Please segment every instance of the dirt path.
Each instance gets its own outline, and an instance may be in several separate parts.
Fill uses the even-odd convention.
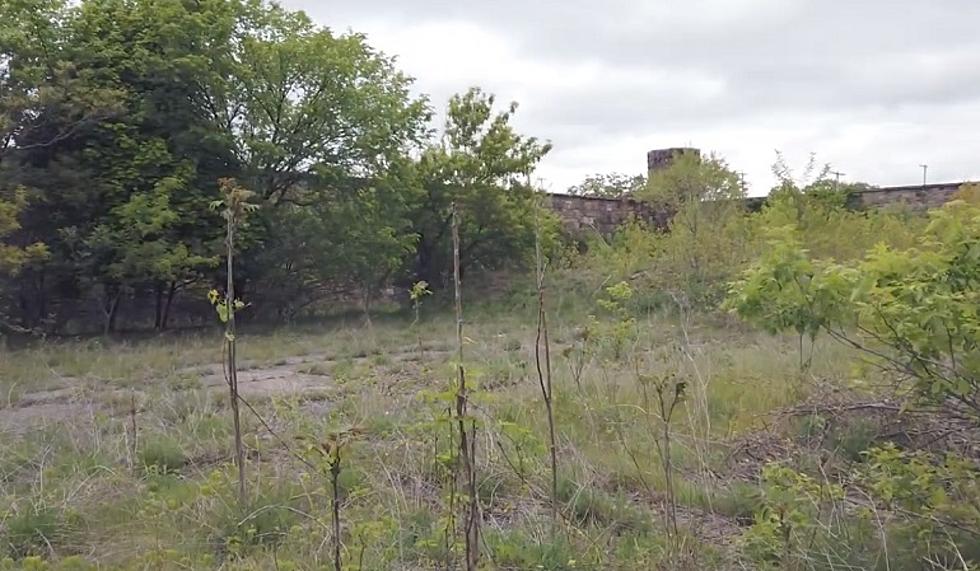
[[[22,394],[9,406],[0,409],[0,435],[20,435],[49,426],[92,418],[98,412],[118,414],[118,408],[110,404],[127,401],[133,393],[141,399],[149,390],[141,388],[124,388],[102,381],[83,378],[63,377],[58,380],[58,386]],[[323,353],[285,358],[271,365],[245,362],[239,372],[239,390],[243,397],[259,398],[283,395],[317,395],[322,398],[323,392],[337,387],[336,379],[329,369],[343,361],[358,365],[370,362],[371,357],[340,358]],[[189,378],[187,384],[171,389],[175,391],[202,389],[217,392],[227,391],[227,383],[221,363],[199,365],[178,369],[177,375]],[[416,355],[414,347],[404,347],[385,354],[392,362],[399,363],[414,361]],[[438,349],[426,349],[427,355],[444,355],[446,351]],[[145,379],[142,385],[149,386],[160,379]],[[312,368],[317,368],[317,374],[309,373]],[[155,388],[163,387],[161,382]]]

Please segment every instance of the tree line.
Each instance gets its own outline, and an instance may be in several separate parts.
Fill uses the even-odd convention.
[[[450,99],[442,128],[432,127],[433,107],[428,98],[411,94],[412,78],[397,69],[394,59],[371,47],[362,34],[336,34],[299,13],[262,0],[10,0],[0,8],[0,321],[4,330],[62,332],[151,324],[160,330],[174,323],[179,302],[205,304],[203,293],[222,280],[223,223],[209,206],[219,195],[219,180],[233,179],[253,193],[258,210],[241,233],[235,289],[253,305],[252,315],[290,319],[335,296],[354,298],[367,309],[388,284],[423,280],[438,287],[451,277],[450,206],[459,206],[462,268],[493,268],[526,260],[533,251],[536,201],[529,177],[551,145],[515,131],[511,123],[517,105],[499,106],[493,96],[475,87]]]

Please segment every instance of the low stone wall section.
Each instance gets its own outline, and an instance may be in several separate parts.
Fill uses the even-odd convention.
[[[567,231],[573,234],[596,232],[603,235],[609,235],[633,216],[652,224],[657,228],[667,229],[671,214],[664,209],[657,209],[646,203],[627,198],[605,198],[559,194],[550,194],[551,209],[559,216]],[[940,206],[951,199],[965,182],[876,188],[855,192],[849,196],[850,207],[857,209],[878,208],[894,204],[903,204],[915,209],[923,210]],[[765,198],[753,197],[746,200],[747,207],[754,210],[761,208]]]

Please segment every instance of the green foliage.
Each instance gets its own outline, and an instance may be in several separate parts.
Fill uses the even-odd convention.
[[[813,342],[821,330],[849,318],[852,309],[846,294],[850,284],[846,279],[828,270],[828,263],[810,260],[807,252],[795,238],[788,227],[771,230],[767,249],[758,262],[744,272],[742,278],[730,284],[729,296],[724,305],[745,319],[774,334],[788,330],[794,331],[800,337],[800,362],[803,369],[809,364],[809,358],[805,358],[802,341],[805,336]]]
[[[606,174],[596,174],[588,176],[580,183],[567,189],[567,194],[581,196],[591,196],[605,198],[620,198],[633,195],[642,190],[646,185],[646,178],[642,175],[631,176],[621,173],[610,173]]]
[[[733,518],[740,524],[749,524],[753,522],[756,513],[760,512],[762,499],[762,490],[757,485],[736,481],[726,490],[712,498],[712,507],[718,512]]]
[[[701,158],[698,154],[685,152],[677,155],[669,167],[652,172],[646,187],[638,197],[653,204],[664,205],[679,214],[685,206],[704,205],[714,203],[725,203],[743,198],[745,194],[745,189],[738,174],[731,170],[722,158],[715,156]],[[698,216],[708,213],[704,211],[689,211],[677,223],[687,226],[696,226],[702,219]]]
[[[555,571],[561,571],[587,568],[581,561],[580,557],[576,556],[574,548],[563,536],[559,536],[552,541],[540,542],[531,538],[524,532],[512,532],[508,533],[488,533],[487,542],[497,565],[503,568],[522,569],[535,569]]]
[[[217,290],[213,289],[208,292],[208,300],[213,305],[221,323],[227,323],[231,314],[245,308],[246,303],[239,299],[233,301],[221,297]]]
[[[21,229],[20,215],[27,205],[27,193],[24,188],[19,187],[7,196],[0,192],[0,280],[6,277],[16,276],[25,266],[35,266],[44,262],[50,255],[47,245],[40,241],[24,246],[13,243],[7,243],[7,237]],[[7,329],[20,330],[8,321],[8,310],[0,304],[0,336]],[[0,281],[0,297],[4,294],[2,281]]]
[[[615,360],[622,358],[630,344],[637,338],[637,322],[630,310],[630,304],[635,292],[628,282],[623,281],[605,288],[604,295],[597,298],[596,303],[611,319],[600,319],[590,314],[587,330],[584,334],[588,342],[609,355]]]
[[[26,511],[6,521],[7,546],[8,552],[13,556],[19,558],[31,555],[44,554],[47,550],[46,542],[55,537],[59,534],[60,525],[58,512],[50,508],[40,508]]]
[[[572,533],[535,542],[534,518],[505,517],[524,508],[549,453],[524,386],[527,330],[473,334],[465,340],[480,357],[469,379],[513,390],[459,395],[455,384],[432,394],[417,386],[429,373],[418,328],[419,365],[373,346],[333,365],[334,382],[320,389],[345,412],[364,406],[371,437],[354,466],[342,432],[315,441],[292,423],[299,417],[275,418],[276,443],[307,442],[306,457],[266,451],[271,441],[246,431],[255,453],[255,476],[250,499],[237,501],[232,472],[222,465],[203,480],[186,463],[227,435],[211,409],[192,418],[182,404],[162,407],[176,419],[146,417],[177,429],[191,419],[190,440],[144,431],[137,459],[147,470],[134,477],[111,465],[124,444],[111,406],[94,407],[92,435],[59,426],[74,454],[53,449],[3,451],[3,568],[85,568],[86,562],[63,556],[82,548],[107,565],[140,568],[296,568],[321,563],[326,503],[334,507],[333,534],[349,568],[435,567],[458,555],[459,506],[483,501],[489,518],[509,525],[485,536],[499,566],[551,569],[680,566],[696,550],[676,513],[679,493],[751,524],[742,544],[756,568],[869,568],[877,563],[878,539],[916,564],[976,560],[978,473],[973,459],[880,447],[861,454],[875,439],[868,425],[854,423],[820,431],[850,459],[865,459],[839,474],[850,487],[777,464],[764,469],[762,486],[733,484],[721,497],[685,481],[671,454],[697,454],[705,476],[711,471],[717,435],[797,396],[772,369],[785,345],[777,344],[750,375],[714,371],[745,365],[747,352],[727,351],[719,364],[704,363],[712,342],[690,352],[691,377],[645,364],[647,336],[639,319],[650,291],[688,307],[715,308],[722,289],[769,240],[759,260],[731,286],[728,308],[771,332],[792,331],[812,341],[822,331],[874,356],[900,390],[911,380],[920,401],[973,422],[978,418],[980,218],[976,187],[923,222],[906,212],[849,212],[848,191],[822,174],[799,185],[787,176],[758,215],[744,212],[744,185],[722,160],[684,155],[649,178],[599,174],[570,189],[573,194],[614,197],[631,194],[673,214],[666,233],[633,221],[591,251],[585,264],[603,274],[585,298],[599,308],[586,324],[563,323],[561,347],[580,391],[555,401],[564,422],[558,440],[570,453],[566,472],[587,477],[562,480],[558,491]],[[265,0],[11,0],[0,5],[0,320],[16,313],[19,330],[59,327],[97,307],[110,332],[125,301],[140,315],[156,296],[156,323],[162,328],[164,299],[188,287],[207,298],[227,323],[245,303],[211,288],[222,276],[238,286],[259,313],[288,318],[330,307],[324,299],[357,295],[366,311],[387,285],[407,286],[418,324],[422,300],[451,276],[450,212],[459,212],[463,271],[516,267],[528,261],[535,245],[559,254],[558,222],[544,210],[531,176],[551,146],[515,130],[515,103],[500,109],[494,97],[476,88],[451,98],[438,140],[428,132],[429,102],[411,95],[412,80],[357,33],[339,34]],[[89,363],[94,353],[46,347],[39,361],[16,371],[16,379],[37,383],[54,370],[89,395],[108,381],[150,378],[151,364],[119,358],[111,372]],[[644,462],[658,455],[663,469],[671,530],[663,544],[654,528]],[[480,480],[460,486],[460,431],[469,424],[480,445]],[[167,378],[188,378],[210,389],[183,361],[207,362],[200,349],[166,351]],[[17,419],[40,398],[11,384],[3,417]],[[585,367],[599,355],[604,384],[582,384]],[[53,393],[53,410],[74,416],[75,401]],[[404,406],[417,391],[430,398],[429,407]],[[511,412],[494,419],[501,399],[510,399]],[[323,350],[325,337],[306,342],[304,351]],[[102,525],[122,511],[131,525]],[[435,354],[432,367],[461,365]],[[634,421],[646,420],[657,432],[644,435]],[[444,324],[433,318],[426,328],[436,337]],[[229,264],[217,264],[224,239]],[[423,419],[407,428],[402,421],[415,413]],[[625,458],[610,442],[630,445]],[[675,409],[690,425],[672,424]],[[292,362],[276,354],[278,368]]]
[[[277,5],[263,2],[233,2],[230,6],[234,20],[222,17],[220,33],[224,34],[214,53],[206,54],[216,59],[206,78],[208,89],[199,95],[213,127],[232,145],[232,155],[243,163],[246,176],[242,179],[265,200],[277,205],[287,200],[302,203],[315,199],[320,188],[350,189],[356,175],[363,180],[385,172],[387,163],[401,158],[403,148],[424,139],[424,123],[429,113],[424,99],[413,99],[409,94],[411,79],[396,69],[393,60],[370,47],[362,34],[335,35],[330,29],[318,27],[304,13],[289,11]],[[308,196],[304,185],[312,176],[314,196]]]
[[[890,348],[894,352],[893,364],[914,377],[921,395],[932,401],[952,400],[971,415],[980,416],[980,361],[977,357],[980,346],[980,286],[980,204],[955,201],[931,213],[931,220],[916,249],[897,251],[882,247],[874,249],[864,261],[852,270],[839,270],[838,275],[849,278],[854,285],[851,295],[855,303],[857,324],[871,336]]]
[[[197,129],[202,123],[191,108],[188,85],[202,60],[194,55],[194,35],[202,30],[194,8],[179,3],[91,1],[76,6],[58,2],[7,3],[14,16],[30,20],[7,47],[12,81],[18,85],[0,105],[21,106],[23,112],[13,115],[13,132],[0,166],[0,185],[21,182],[31,195],[19,240],[44,236],[52,255],[46,263],[19,276],[17,287],[30,294],[28,307],[21,312],[25,326],[47,319],[49,295],[94,299],[105,314],[106,329],[114,327],[121,297],[173,283],[175,290],[214,264],[213,234],[206,223],[207,191],[213,188],[218,175],[207,169],[215,150]],[[16,100],[17,91],[38,96]]]
[[[980,553],[974,546],[980,527],[980,513],[975,505],[980,492],[977,486],[977,466],[970,460],[951,454],[941,457],[924,452],[904,452],[889,444],[865,452],[866,460],[844,478],[846,486],[814,478],[785,466],[772,464],[763,469],[762,505],[753,524],[742,537],[743,551],[758,565],[781,569],[829,569],[846,565],[868,568],[918,569],[941,562],[940,567],[971,569]],[[862,498],[852,506],[847,505],[855,498]]]
[[[233,284],[233,275],[230,271],[233,267],[233,258],[235,250],[235,237],[240,228],[247,226],[246,216],[258,209],[258,205],[248,202],[254,193],[240,186],[232,179],[222,179],[219,183],[223,198],[212,202],[210,208],[221,211],[221,216],[226,222],[226,254],[227,266],[229,273],[227,277],[229,284]],[[217,290],[212,289],[208,293],[208,300],[215,309],[221,322],[227,324],[233,321],[236,312],[247,306],[244,301],[233,297],[233,291],[226,291],[225,296],[221,297]],[[234,334],[234,330],[230,330],[225,334],[229,336]]]
[[[713,156],[703,159],[692,153],[678,155],[669,167],[652,173],[645,189],[637,196],[654,207],[673,213],[668,231],[657,239],[655,258],[645,280],[654,288],[671,292],[693,306],[711,308],[723,298],[723,283],[735,274],[751,253],[751,233],[745,218],[743,202],[745,191],[740,177],[719,157]]]
[[[42,242],[37,242],[25,247],[21,247],[0,242],[0,274],[16,274],[24,264],[41,261],[48,256],[47,246]],[[19,217],[27,205],[26,190],[21,187],[14,190],[10,198],[0,196],[0,240],[22,228]]]
[[[266,239],[255,245],[253,254],[262,273],[261,286],[265,299],[274,304],[278,313],[288,318],[334,294],[343,293],[356,297],[365,309],[369,309],[372,301],[386,285],[402,277],[418,240],[410,214],[418,191],[415,165],[399,159],[388,166],[386,172],[376,174],[369,180],[349,181],[333,184],[321,176],[312,180],[301,204],[284,203],[264,215]]]
[[[653,271],[659,255],[662,238],[644,223],[636,219],[630,219],[616,230],[608,240],[597,239],[590,242],[585,258],[581,263],[587,267],[596,270],[602,275],[618,281],[631,280],[642,274]]]
[[[184,450],[178,441],[171,437],[161,434],[145,437],[139,452],[139,461],[148,471],[159,474],[170,474],[179,472],[187,463],[187,458]]]
[[[52,549],[58,549],[71,542],[72,538],[78,533],[81,522],[78,515],[40,502],[27,505],[21,510],[8,515],[5,522],[5,536],[0,545],[11,558],[19,559],[52,554]]]
[[[815,534],[824,531],[822,519],[826,506],[844,499],[844,490],[840,486],[817,480],[783,465],[771,464],[763,468],[761,509],[756,513],[754,524],[743,535],[744,549],[749,557],[758,563],[780,569],[803,568]]]
[[[90,80],[96,72],[64,57],[70,46],[70,35],[73,31],[72,21],[67,17],[68,3],[61,0],[16,0],[0,6],[0,61],[5,62],[0,68],[0,164],[19,148],[52,145],[70,137],[75,129],[112,117],[121,110],[121,93],[112,86],[93,84]],[[31,115],[34,110],[43,110],[43,115]]]
[[[566,504],[566,511],[580,523],[590,523],[610,528],[619,533],[629,530],[634,531],[650,531],[653,523],[649,515],[641,511],[622,494],[611,494],[590,486],[581,486],[571,480],[563,478],[559,479],[558,492],[559,499]]]
[[[844,262],[861,258],[868,249],[880,242],[902,249],[914,246],[925,225],[923,217],[902,207],[858,212],[850,208],[848,193],[866,187],[860,184],[840,184],[827,178],[828,168],[816,174],[812,161],[802,182],[795,181],[787,166],[778,163],[775,168],[780,181],[759,212],[747,212],[742,180],[722,159],[712,156],[702,160],[692,152],[679,154],[670,166],[652,173],[645,187],[636,192],[636,197],[650,204],[655,210],[672,214],[665,232],[654,231],[634,220],[626,222],[609,240],[594,240],[582,265],[607,279],[631,281],[653,305],[670,304],[712,310],[725,298],[725,285],[746,269],[757,255],[786,258],[779,263],[793,263],[788,252],[771,253],[766,247],[777,243],[796,246],[816,258]],[[799,328],[806,337],[813,325],[800,323],[800,315],[769,316],[774,321],[793,321],[786,328]],[[775,313],[785,313],[786,307],[771,310]]]
[[[770,248],[731,288],[727,306],[742,317],[774,333],[789,329],[812,339],[821,331],[871,357],[883,370],[895,393],[954,417],[976,420],[980,416],[977,352],[980,328],[977,291],[980,274],[980,206],[970,188],[959,199],[929,213],[927,224],[915,224],[916,234],[910,247],[901,236],[894,243],[873,245],[856,255],[846,249],[822,249],[841,260],[816,260],[800,241],[808,239],[810,214],[819,210],[809,197],[795,195],[791,199],[807,203],[799,218],[770,231]],[[827,481],[820,483],[794,472],[768,472],[766,507],[746,536],[747,552],[758,560],[785,567],[813,568],[809,558],[826,558],[829,564],[868,565],[877,549],[874,526],[890,545],[891,568],[920,568],[924,560],[968,568],[978,530],[976,463],[949,455],[942,459],[922,452],[902,452],[890,444],[864,452],[876,436],[872,426],[855,423],[829,427],[823,418],[817,432],[850,460],[862,460],[850,476],[859,494],[873,504],[843,519],[832,519],[837,492],[826,495]],[[804,544],[794,534],[800,530],[811,538]],[[860,230],[867,220],[854,219],[853,228]],[[896,515],[885,522],[881,510]],[[828,207],[828,213],[840,208],[839,202]],[[761,214],[771,220],[776,215],[771,211]]]
[[[535,199],[527,180],[550,146],[518,134],[511,125],[515,104],[496,114],[493,97],[476,89],[451,99],[443,138],[435,144],[427,125],[431,114],[427,100],[410,95],[411,79],[357,33],[339,35],[315,24],[305,15],[262,0],[191,3],[153,0],[88,0],[78,3],[42,0],[20,0],[3,4],[0,35],[0,189],[25,189],[0,200],[0,265],[5,273],[2,292],[25,327],[66,323],[68,301],[99,308],[106,332],[114,329],[123,311],[145,316],[146,297],[156,296],[156,327],[164,328],[173,298],[183,290],[221,277],[217,265],[222,235],[208,206],[221,178],[234,177],[256,192],[257,201],[267,206],[237,240],[245,259],[235,273],[255,289],[250,296],[258,312],[290,319],[315,307],[328,296],[357,294],[366,310],[381,290],[411,273],[442,286],[447,273],[448,208],[454,201],[462,210],[463,266],[492,268],[524,262],[532,248]],[[549,241],[558,236],[557,223],[546,215],[542,223]],[[139,303],[125,310],[129,298]]]
[[[432,291],[429,289],[429,285],[426,281],[423,280],[415,282],[410,290],[410,298],[414,307],[419,308],[425,296],[431,295]]]
[[[975,357],[980,339],[980,316],[977,312],[980,275],[980,204],[958,200],[930,213],[930,223],[918,238],[918,247],[900,251],[881,244],[869,251],[862,260],[845,265],[812,261],[790,234],[773,241],[769,252],[732,285],[728,306],[738,314],[774,332],[791,328],[812,338],[822,329],[841,340],[876,356],[887,369],[914,380],[918,395],[926,401],[974,416],[979,415],[980,362]]]
[[[513,102],[502,111],[495,111],[495,97],[473,88],[464,94],[454,96],[449,103],[443,137],[439,144],[426,149],[418,166],[423,195],[411,215],[418,238],[416,276],[432,284],[446,283],[451,270],[450,223],[450,206],[455,203],[460,214],[460,261],[462,270],[474,267],[494,268],[526,262],[533,251],[536,225],[541,227],[544,242],[559,233],[556,219],[538,212],[536,191],[529,184],[530,173],[551,148],[549,144],[518,134],[511,124],[518,105]]]
[[[901,528],[915,544],[909,546],[921,558],[937,553],[949,554],[953,546],[963,546],[961,556],[968,560],[980,561],[980,548],[970,546],[980,534],[980,471],[972,460],[951,454],[938,458],[925,452],[905,452],[890,444],[867,451],[866,463],[859,472],[858,484],[886,509],[898,513]]]
[[[765,233],[777,228],[785,228],[817,258],[830,258],[840,261],[859,259],[871,247],[882,242],[897,248],[906,248],[914,245],[916,237],[923,227],[923,218],[900,206],[867,211],[858,211],[849,207],[850,193],[866,189],[867,185],[856,183],[839,183],[829,178],[829,168],[825,167],[817,173],[812,157],[802,182],[794,180],[792,174],[781,158],[773,168],[780,182],[770,193],[762,210],[753,220],[759,231]]]

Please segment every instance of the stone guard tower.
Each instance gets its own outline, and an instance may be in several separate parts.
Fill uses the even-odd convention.
[[[687,147],[673,147],[675,148],[659,149],[652,150],[647,153],[647,161],[648,173],[669,167],[678,156],[689,153],[693,154],[696,158],[700,159],[700,153],[699,149]]]
[[[655,228],[666,229],[672,215],[669,211],[657,208],[628,196],[617,198],[610,198],[561,194],[550,194],[551,207],[562,222],[566,230],[573,234],[580,234],[584,232],[596,232],[606,236],[610,235],[629,218],[634,216],[651,223]],[[669,167],[678,156],[689,153],[700,159],[700,151],[694,148],[682,147],[652,150],[647,153],[647,165],[650,173]]]

